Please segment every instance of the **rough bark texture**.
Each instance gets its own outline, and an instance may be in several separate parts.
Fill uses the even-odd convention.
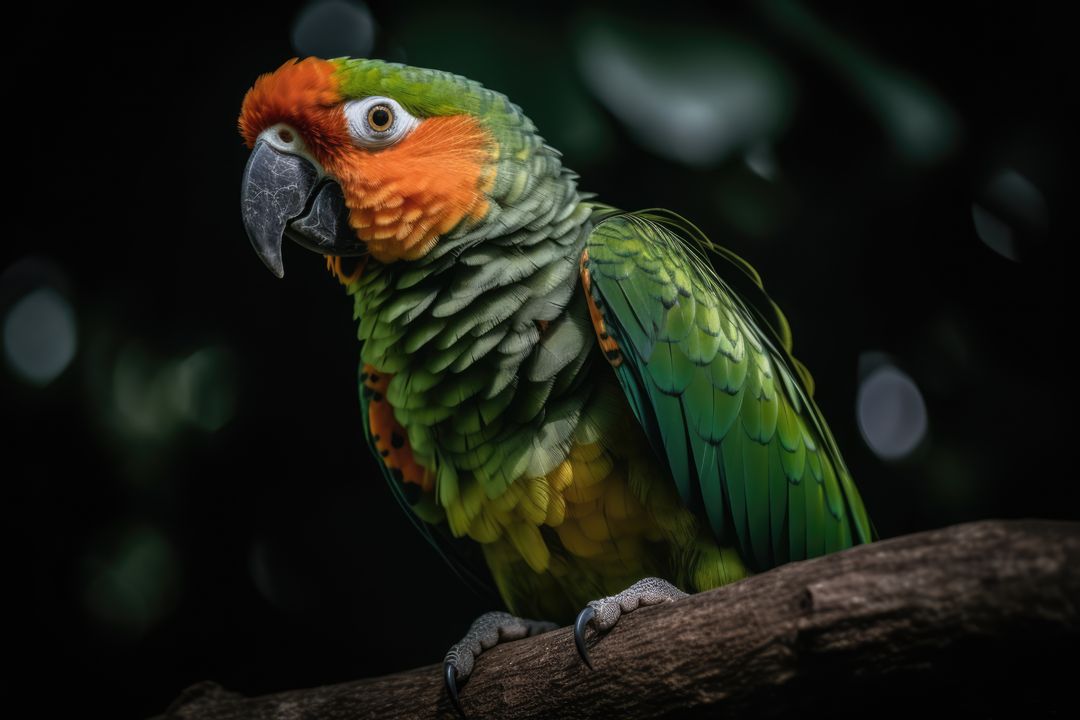
[[[569,627],[495,648],[482,656],[461,697],[469,717],[562,718],[771,717],[802,713],[872,717],[943,713],[983,716],[1072,715],[1080,633],[1080,524],[1042,521],[986,521],[902,537],[783,567],[672,604],[642,609],[624,617],[613,631],[590,644],[596,672],[589,671],[577,657]],[[213,720],[457,717],[443,690],[438,664],[388,676],[246,699],[208,682],[186,689],[162,717]]]

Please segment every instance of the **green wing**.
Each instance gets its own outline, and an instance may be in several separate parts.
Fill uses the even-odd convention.
[[[653,211],[640,213],[606,213],[588,238],[586,265],[593,296],[609,334],[619,345],[623,362],[615,363],[618,378],[636,415],[660,456],[666,458],[683,501],[708,523],[720,543],[735,545],[748,566],[758,571],[789,561],[816,556],[872,540],[873,530],[851,476],[813,399],[810,375],[791,355],[791,337],[785,318],[765,294],[755,271],[733,253],[710,245],[691,224],[672,214]],[[714,251],[750,291],[741,297],[692,246],[693,241]]]

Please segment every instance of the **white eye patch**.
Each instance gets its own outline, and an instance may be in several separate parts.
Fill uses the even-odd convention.
[[[391,98],[374,96],[358,100],[350,101],[343,107],[350,134],[357,145],[371,149],[387,147],[401,140],[419,124],[419,119],[408,113],[401,105]]]

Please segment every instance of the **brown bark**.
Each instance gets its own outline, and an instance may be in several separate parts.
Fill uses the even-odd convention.
[[[569,628],[494,648],[483,655],[460,695],[469,717],[561,718],[757,717],[801,713],[870,717],[951,714],[984,716],[1070,714],[1080,635],[1080,524],[1043,521],[986,521],[906,536],[783,567],[674,603],[640,610],[624,617],[612,632],[590,644],[596,671],[589,671],[577,657]],[[185,690],[162,717],[213,720],[327,718],[456,718],[443,688],[438,664],[397,674],[247,699],[207,682]]]

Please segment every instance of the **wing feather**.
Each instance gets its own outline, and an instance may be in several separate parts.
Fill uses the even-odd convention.
[[[735,543],[745,562],[756,571],[871,540],[874,532],[849,472],[812,397],[812,378],[792,355],[792,333],[780,309],[766,296],[758,273],[737,255],[711,244],[695,227],[674,215],[657,211],[626,213],[608,211],[589,236],[583,272],[588,272],[593,301],[601,308],[608,333],[620,346],[623,362],[613,365],[632,408],[661,457],[665,458],[683,502],[696,511],[721,543]],[[712,250],[740,284],[738,291],[717,274],[700,249]]]

